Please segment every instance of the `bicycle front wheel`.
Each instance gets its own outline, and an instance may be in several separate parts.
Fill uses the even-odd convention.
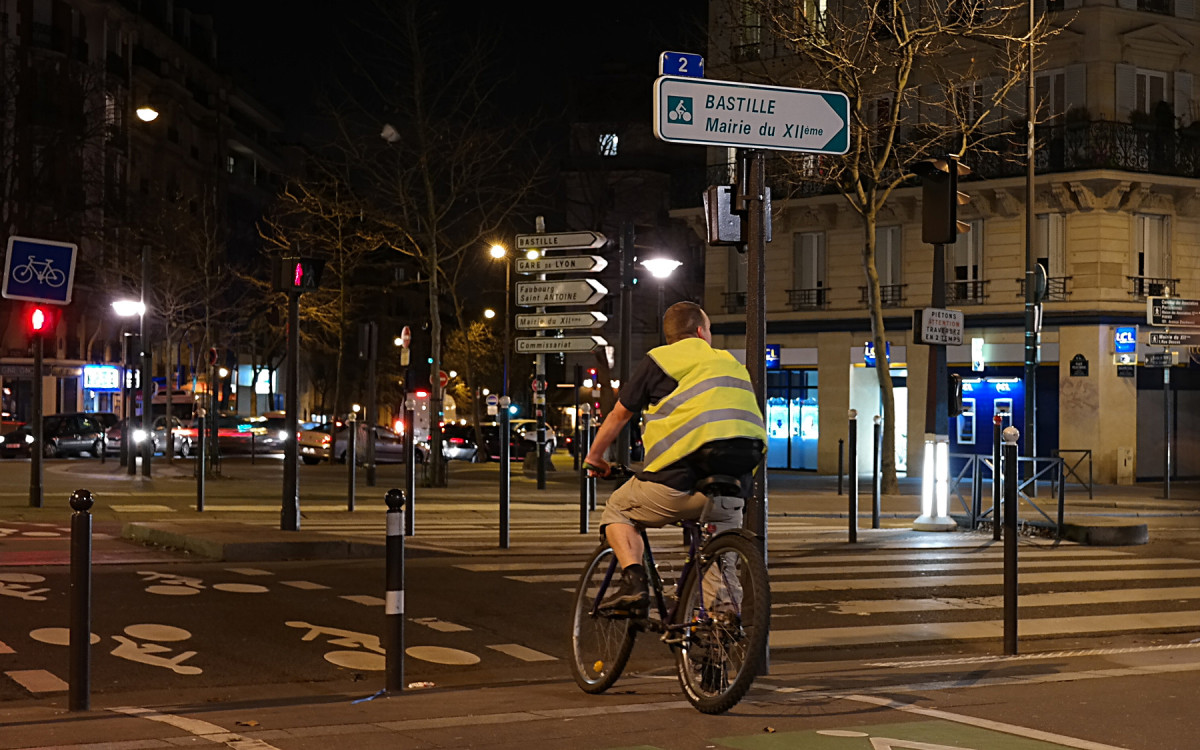
[[[700,712],[711,714],[723,713],[737,704],[749,689],[760,668],[769,633],[770,599],[768,576],[761,549],[749,538],[734,533],[715,538],[704,547],[683,585],[677,622],[684,626],[682,643],[676,650],[677,675],[687,698]]]
[[[620,574],[612,548],[602,545],[592,556],[581,577],[575,596],[572,630],[572,673],[577,683],[584,692],[595,694],[603,692],[613,685],[620,676],[630,656],[636,635],[634,620],[608,617],[598,613],[596,605],[601,595],[610,586],[617,586]]]

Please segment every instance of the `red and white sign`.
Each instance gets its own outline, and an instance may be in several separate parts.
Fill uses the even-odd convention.
[[[406,349],[409,348],[411,341],[411,331],[410,327],[406,325],[402,329],[400,337],[401,346]]]
[[[439,381],[441,389],[447,386],[449,380],[449,376],[447,372],[443,370],[440,370],[438,376],[439,374]]]

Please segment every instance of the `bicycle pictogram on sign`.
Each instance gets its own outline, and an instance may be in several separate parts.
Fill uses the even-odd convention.
[[[4,298],[66,305],[70,302],[77,249],[76,244],[13,236],[8,241],[2,288],[0,292]]]

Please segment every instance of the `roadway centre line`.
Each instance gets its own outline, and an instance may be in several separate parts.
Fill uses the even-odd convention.
[[[890,699],[863,695],[846,695],[845,699],[919,715],[935,718],[1050,743],[1054,743],[1079,750],[1126,750],[1117,746],[1070,737],[1050,732],[950,712],[942,710],[917,707]]]
[[[941,597],[914,599],[841,601],[832,603],[800,602],[772,603],[772,610],[779,614],[780,610],[797,609],[813,609],[832,614],[868,614],[968,610],[1002,608],[1003,596],[965,598]],[[1130,589],[1022,594],[1018,600],[1019,609],[1052,606],[1070,606],[1174,600],[1200,600],[1200,586],[1142,589]]]
[[[141,707],[114,707],[107,710],[117,713],[167,724],[204,740],[219,744],[224,744],[235,750],[279,750],[273,746],[259,739],[248,738],[206,721],[164,713]]]

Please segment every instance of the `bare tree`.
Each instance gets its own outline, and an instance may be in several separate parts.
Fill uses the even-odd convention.
[[[885,330],[876,249],[876,229],[880,214],[896,190],[914,183],[914,166],[922,160],[951,155],[982,161],[1004,151],[1013,141],[1012,117],[1018,119],[1023,143],[1025,110],[1021,87],[1028,74],[1031,46],[1037,51],[1051,32],[1042,16],[1031,31],[1028,27],[1028,0],[838,0],[820,4],[805,0],[743,0],[732,3],[712,27],[729,29],[731,58],[716,64],[740,62],[744,77],[795,87],[842,91],[850,100],[850,146],[846,156],[790,156],[777,165],[783,177],[809,194],[824,190],[842,194],[863,223],[862,263],[866,280],[873,341],[877,352],[885,351]],[[895,409],[892,379],[887,366],[876,367],[884,410],[883,491],[895,492]]]

